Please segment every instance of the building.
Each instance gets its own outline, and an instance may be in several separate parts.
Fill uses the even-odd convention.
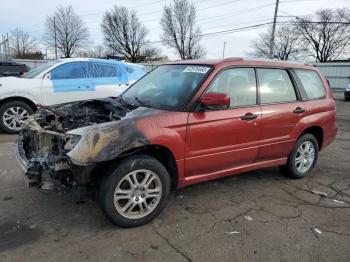
[[[313,65],[316,67],[320,69],[320,70],[329,81],[330,85],[331,88],[337,90],[344,90],[345,87],[349,84],[350,78],[350,59],[346,60],[337,60],[328,62],[316,63]]]

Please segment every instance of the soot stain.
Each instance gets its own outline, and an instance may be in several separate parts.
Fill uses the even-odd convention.
[[[7,222],[0,225],[0,253],[7,250],[14,249],[25,244],[29,243],[34,242],[39,239],[43,232],[40,228],[32,228],[26,225],[19,222]]]

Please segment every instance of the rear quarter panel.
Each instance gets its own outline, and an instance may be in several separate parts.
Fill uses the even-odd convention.
[[[329,144],[335,139],[337,133],[336,118],[336,108],[332,92],[326,80],[322,74],[316,67],[312,69],[317,72],[321,79],[325,89],[326,93],[325,98],[313,100],[304,101],[307,111],[307,116],[303,120],[304,125],[305,123],[306,128],[312,126],[320,126],[323,131],[323,141],[320,149],[322,149]]]

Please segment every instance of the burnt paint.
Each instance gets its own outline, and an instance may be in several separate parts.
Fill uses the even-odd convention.
[[[79,143],[68,155],[72,158],[73,162],[80,164],[94,163],[112,160],[118,157],[122,153],[131,149],[141,147],[150,144],[150,140],[147,137],[144,132],[139,129],[137,123],[141,119],[148,119],[161,113],[163,111],[155,109],[142,107],[139,107],[127,113],[121,120],[92,125],[81,131],[82,139]]]

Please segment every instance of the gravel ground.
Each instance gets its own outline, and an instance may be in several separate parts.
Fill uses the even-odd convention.
[[[343,101],[341,94],[336,94],[338,133],[337,139],[331,145],[321,152],[317,166],[307,178],[300,180],[292,180],[281,174],[277,167],[246,173],[223,179],[192,186],[172,193],[166,207],[158,218],[146,226],[130,229],[121,229],[110,224],[105,218],[93,199],[84,193],[72,195],[58,195],[54,193],[43,193],[35,189],[28,189],[16,161],[14,153],[14,136],[0,135],[0,261],[166,261],[339,261],[350,261],[350,104]],[[311,191],[323,192],[327,195],[316,194]]]

